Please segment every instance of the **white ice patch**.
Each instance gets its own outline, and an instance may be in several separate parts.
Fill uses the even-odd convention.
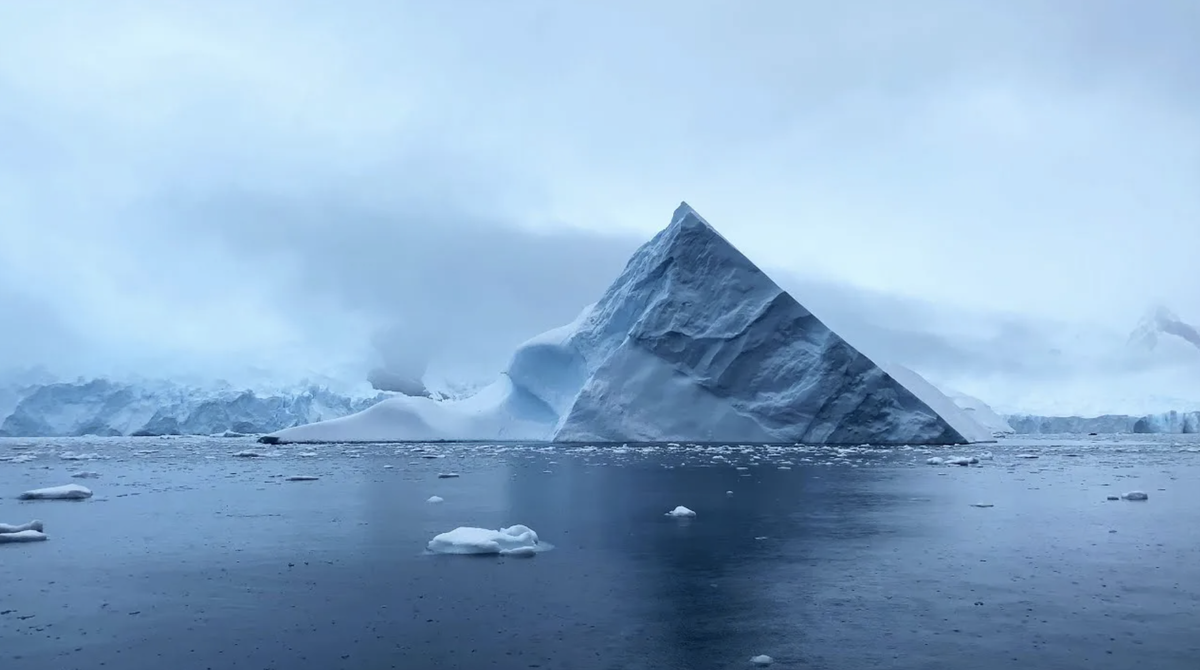
[[[44,525],[42,521],[38,520],[34,520],[24,524],[14,525],[12,524],[0,523],[0,534],[5,534],[18,533],[28,531],[33,531],[40,532],[44,531]]]
[[[427,545],[428,551],[439,554],[468,555],[490,554],[503,555],[526,555],[549,549],[549,545],[540,542],[536,532],[524,525],[518,524],[510,527],[493,530],[474,527],[459,527],[451,531],[437,535]]]
[[[435,504],[444,502],[444,498],[434,495],[427,498],[426,502],[431,504]]]
[[[48,536],[42,532],[35,530],[26,530],[10,533],[0,533],[0,543],[18,543],[44,541],[48,539]]]
[[[763,667],[771,665],[774,661],[774,659],[767,655],[758,655],[751,658],[750,661],[753,664],[757,666]]]
[[[19,497],[20,500],[80,500],[89,498],[94,494],[91,490],[85,487],[74,484],[68,484],[66,485],[32,490],[22,493]]]
[[[684,506],[678,506],[664,515],[677,518],[689,518],[696,517],[696,512]]]
[[[71,461],[96,460],[105,458],[101,454],[95,453],[77,453],[68,451],[60,454],[60,459]]]

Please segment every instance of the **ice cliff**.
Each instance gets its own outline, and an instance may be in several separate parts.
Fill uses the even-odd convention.
[[[1200,433],[1200,411],[1187,412],[1171,411],[1162,413],[1138,416],[1113,414],[1094,417],[1064,416],[1011,415],[1006,418],[1017,434],[1073,434],[1096,433],[1102,434],[1125,433],[1171,433],[1175,434]]]
[[[755,266],[685,203],[677,209],[669,226],[640,248],[601,298],[570,324],[536,337],[519,348],[498,381],[474,396],[452,402],[419,397],[394,397],[352,416],[279,431],[269,438],[283,441],[475,440],[632,441],[757,441],[838,444],[956,444],[991,438],[989,434],[931,385],[899,380],[842,339]]]

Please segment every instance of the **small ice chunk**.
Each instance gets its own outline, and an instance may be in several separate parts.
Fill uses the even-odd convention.
[[[1026,453],[1021,454],[1017,454],[1014,458],[1027,459],[1035,459],[1039,458],[1039,455]]]
[[[989,451],[984,451],[977,456],[978,460],[987,460],[989,461],[994,460],[994,454]]]
[[[263,457],[263,454],[257,451],[253,450],[244,450],[236,452],[231,456],[239,458],[256,458]]]
[[[731,496],[735,494],[734,493],[732,490],[725,491],[727,496]]]
[[[38,520],[34,520],[24,524],[16,525],[0,523],[0,534],[18,533],[28,531],[33,531],[40,532],[44,531],[44,525],[42,521]]]
[[[63,453],[59,456],[61,459],[70,461],[93,460],[102,459],[101,455],[97,453],[76,453],[68,451]]]
[[[302,452],[296,455],[300,456],[298,457],[310,458],[319,456],[317,452],[307,451],[309,452]]]
[[[440,473],[436,476],[440,479],[457,478],[460,476],[459,473],[451,472],[449,473]]]
[[[285,481],[293,482],[316,481],[320,478],[316,476],[306,475],[297,475],[293,476],[285,477]]]
[[[1139,491],[1131,491],[1126,493],[1122,496],[1125,500],[1132,501],[1144,501],[1148,500],[1148,496],[1145,492]]]
[[[758,655],[751,658],[750,662],[756,666],[764,667],[770,665],[774,662],[773,658],[767,655]]]
[[[945,463],[949,465],[966,466],[973,464],[978,463],[978,459],[971,457],[963,457],[958,457],[946,458]]]
[[[531,550],[536,551],[540,548],[538,534],[526,526],[518,524],[510,527],[493,530],[474,527],[459,527],[451,531],[437,535],[427,545],[428,550],[434,553],[466,555],[485,554],[499,554],[521,550]]]
[[[98,478],[101,476],[100,473],[92,471],[81,471],[70,474],[71,478],[87,479]]]
[[[936,457],[931,457],[926,460],[926,463],[930,465],[942,465],[946,462],[943,458],[934,456]]]
[[[79,500],[89,498],[94,494],[89,488],[74,484],[68,484],[66,485],[32,490],[22,493],[19,497],[20,500]]]
[[[534,547],[529,546],[510,549],[504,549],[499,552],[501,556],[520,557],[526,558],[536,556],[537,551]]]
[[[42,541],[48,540],[48,536],[42,532],[35,530],[26,530],[12,533],[0,533],[0,543],[16,543]]]
[[[678,506],[664,515],[679,518],[690,518],[696,516],[696,512],[684,506]]]
[[[428,503],[435,504],[444,502],[444,498],[434,495],[429,497],[426,501]]]

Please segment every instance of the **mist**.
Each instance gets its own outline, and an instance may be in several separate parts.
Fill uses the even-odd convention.
[[[16,2],[0,8],[0,310],[0,371],[43,365],[60,376],[122,375],[362,382],[373,368],[469,385],[492,377],[521,340],[571,319],[605,289],[635,248],[665,224],[678,201],[687,200],[797,298],[869,354],[902,362],[937,380],[1014,409],[1105,383],[1113,394],[1199,398],[1200,362],[1185,349],[1129,352],[1127,336],[1150,309],[1168,305],[1185,323],[1200,324],[1200,281],[1194,267],[1200,236],[1200,7],[1194,3],[926,1],[915,5],[865,1],[838,5],[778,1],[745,6],[705,1],[589,5],[383,2],[216,2],[199,3],[114,2],[70,9]]]

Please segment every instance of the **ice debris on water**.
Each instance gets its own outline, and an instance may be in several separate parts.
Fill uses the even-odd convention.
[[[677,518],[691,518],[696,516],[696,512],[684,506],[678,506],[664,515]]]
[[[774,661],[773,658],[767,655],[758,655],[751,658],[750,661],[753,665],[763,667],[771,665]]]
[[[100,473],[92,471],[78,471],[70,475],[72,478],[83,479],[99,478],[101,476]]]
[[[451,531],[437,535],[427,545],[428,550],[434,553],[466,555],[489,554],[520,556],[528,556],[547,547],[540,543],[537,533],[527,526],[517,524],[510,527],[493,530],[474,527],[459,527]]]
[[[444,498],[434,495],[429,497],[426,501],[428,503],[435,504],[444,502]]]
[[[91,490],[85,487],[74,484],[68,484],[66,485],[37,489],[24,492],[19,497],[20,500],[80,500],[89,498],[94,494]]]
[[[48,539],[48,537],[44,532],[44,525],[42,521],[38,520],[34,520],[24,524],[14,525],[4,523],[0,523],[0,543],[19,543],[41,541]]]
[[[1130,501],[1144,501],[1148,500],[1148,495],[1144,492],[1135,490],[1123,494],[1123,499]]]
[[[453,472],[447,473],[440,473],[436,476],[440,479],[456,478],[460,477],[459,473]]]

